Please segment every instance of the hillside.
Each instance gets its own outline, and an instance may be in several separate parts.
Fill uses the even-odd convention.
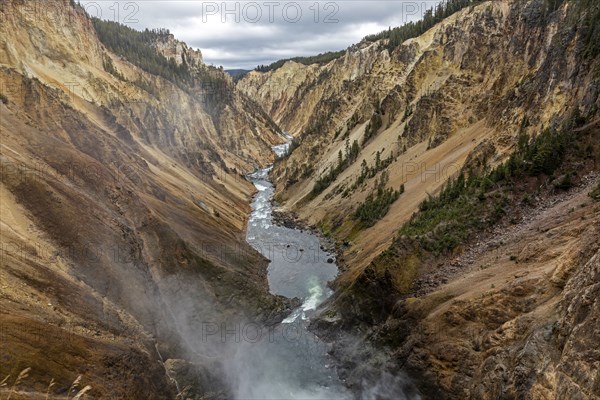
[[[413,212],[428,193],[435,193],[447,178],[457,173],[473,149],[493,151],[492,165],[509,153],[525,120],[529,135],[558,124],[572,115],[575,105],[582,116],[597,113],[598,90],[594,59],[584,56],[582,37],[572,29],[566,6],[560,9],[547,21],[538,10],[544,2],[486,2],[477,6],[459,11],[417,38],[408,40],[389,54],[385,41],[365,42],[350,48],[345,56],[324,66],[314,64],[307,66],[291,62],[276,70],[266,73],[251,72],[238,84],[238,88],[256,99],[283,129],[293,134],[301,144],[291,156],[276,166],[273,176],[278,180],[279,197],[286,209],[293,209],[300,217],[333,233],[340,241],[347,240],[353,244],[345,253],[348,264],[363,267],[389,244],[395,231]],[[407,192],[392,205],[387,217],[369,229],[362,229],[346,219],[374,188],[375,182],[383,170],[389,174],[388,186],[397,189],[403,183]],[[345,159],[347,146],[355,141],[361,146],[360,152],[322,192],[313,191],[316,182],[337,166],[340,150]],[[377,172],[357,186],[355,181],[361,176],[363,160]],[[386,167],[376,166],[378,151],[380,160],[391,159]]]
[[[79,375],[78,389],[91,385],[94,398],[172,398],[186,386],[187,394],[221,393],[225,386],[219,381],[217,360],[206,359],[198,336],[202,323],[250,319],[260,321],[277,318],[287,303],[268,294],[265,259],[245,242],[245,227],[255,187],[242,176],[273,161],[271,145],[282,142],[276,125],[251,99],[236,91],[229,75],[204,65],[200,54],[168,34],[145,42],[135,42],[140,34],[113,25],[113,43],[135,43],[137,59],[124,47],[118,55],[98,38],[94,24],[80,7],[67,0],[39,2],[33,8],[21,1],[11,0],[0,3],[0,116],[2,171],[1,198],[2,267],[0,271],[1,380],[9,376],[0,390],[7,391],[18,381],[17,389],[64,396]],[[189,80],[180,79],[168,72],[178,70]],[[184,382],[179,388],[171,378]]]
[[[255,99],[280,126],[295,137],[293,151],[272,169],[281,209],[337,241],[343,272],[334,283],[335,297],[322,311],[314,329],[330,338],[350,385],[360,386],[366,366],[376,364],[367,350],[357,351],[361,344],[374,343],[390,355],[383,364],[394,371],[407,370],[424,393],[432,398],[594,398],[600,393],[593,383],[595,358],[575,355],[568,346],[577,346],[582,351],[597,339],[590,330],[580,331],[573,326],[572,307],[589,304],[579,321],[589,325],[598,316],[594,301],[589,302],[597,255],[598,206],[588,196],[598,182],[598,119],[600,84],[597,22],[600,15],[597,3],[586,1],[547,2],[543,1],[482,1],[455,12],[420,35],[394,46],[389,35],[376,35],[349,48],[344,55],[323,65],[287,62],[273,71],[248,73],[236,86]],[[553,231],[548,242],[537,243],[537,232]],[[539,334],[549,343],[538,343]]]

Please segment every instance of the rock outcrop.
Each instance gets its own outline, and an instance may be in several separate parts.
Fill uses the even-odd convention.
[[[191,48],[184,42],[177,40],[173,34],[167,33],[160,40],[156,41],[155,46],[158,52],[169,59],[174,59],[177,64],[180,65],[184,64],[189,66],[192,68],[200,68],[204,66],[201,50]]]

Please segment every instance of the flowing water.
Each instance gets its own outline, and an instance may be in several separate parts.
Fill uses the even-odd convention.
[[[253,202],[247,230],[247,241],[270,260],[268,271],[268,280],[271,293],[302,300],[302,304],[285,319],[257,341],[245,340],[238,347],[231,365],[244,367],[230,373],[237,399],[290,399],[321,400],[350,399],[354,397],[339,379],[332,361],[327,353],[327,346],[307,329],[310,318],[318,306],[333,293],[326,284],[335,278],[338,272],[335,262],[335,256],[324,251],[317,236],[310,232],[274,225],[272,217],[272,197],[274,189],[268,178],[270,167],[251,174],[250,178],[258,190]],[[420,399],[410,383],[402,374],[391,375],[376,368],[376,379],[362,382],[359,398],[366,400],[401,399]],[[288,143],[272,148],[279,157],[287,152],[291,137],[287,136]]]
[[[243,351],[238,352],[239,362],[246,366],[243,376],[237,380],[236,396],[241,399],[349,399],[351,395],[339,380],[327,353],[326,345],[310,332],[307,327],[311,313],[332,293],[326,284],[337,276],[337,267],[333,261],[334,256],[322,250],[318,237],[309,232],[274,225],[272,218],[272,203],[273,187],[268,178],[269,167],[258,171],[250,176],[258,191],[252,205],[252,212],[248,222],[247,241],[270,260],[268,271],[268,280],[271,293],[302,300],[302,305],[292,313],[280,324],[274,328],[257,343],[245,343]],[[288,144],[273,147],[278,156],[286,153]]]

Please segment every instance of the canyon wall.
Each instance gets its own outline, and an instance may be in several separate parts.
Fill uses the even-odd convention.
[[[448,177],[455,176],[473,150],[493,149],[493,164],[512,152],[520,128],[525,120],[529,134],[557,125],[572,114],[575,107],[583,115],[595,113],[598,107],[598,83],[595,59],[584,56],[582,32],[573,22],[575,3],[567,2],[554,13],[544,12],[545,3],[538,1],[490,1],[466,8],[447,18],[420,36],[407,41],[390,52],[385,39],[374,42],[364,41],[349,48],[345,55],[325,65],[304,65],[290,61],[278,69],[264,73],[254,71],[245,76],[236,86],[258,101],[281,127],[298,138],[299,146],[289,157],[276,165],[273,175],[277,180],[279,198],[287,209],[293,209],[300,217],[333,233],[338,239],[352,242],[345,252],[348,263],[361,268],[390,244],[396,229],[408,219],[421,201],[438,190]],[[358,233],[344,220],[373,189],[378,178],[384,170],[389,176],[389,186],[397,188],[403,183],[407,192],[390,209],[387,217]],[[310,194],[315,182],[338,164],[338,152],[346,153],[347,139],[360,145],[360,152],[329,186],[316,195]],[[391,156],[391,162],[358,188],[351,188],[361,171],[363,159],[369,167],[375,164],[378,151],[382,161]],[[369,124],[373,127],[365,144],[364,136]]]
[[[486,1],[465,8],[392,50],[384,39],[373,42],[365,40],[347,49],[345,55],[324,65],[288,62],[273,71],[248,73],[237,85],[239,89],[257,100],[281,127],[296,137],[290,156],[276,162],[273,175],[281,208],[336,240],[342,272],[334,283],[335,297],[323,308],[314,328],[333,343],[342,376],[352,387],[361,388],[368,368],[408,371],[427,398],[597,398],[600,394],[594,365],[600,360],[592,352],[597,336],[590,327],[597,318],[597,302],[590,297],[597,287],[597,245],[599,206],[590,196],[598,182],[598,117],[600,84],[598,52],[594,52],[593,18],[598,16],[597,3],[571,1],[559,2],[509,1]],[[522,174],[517,178],[498,178],[494,187],[484,183],[479,195],[451,194],[450,186],[468,187],[473,180],[494,178],[494,168],[511,168],[519,156],[509,157],[536,143],[536,136],[562,134],[561,167],[549,173]],[[368,204],[372,207],[382,190],[398,191],[384,215],[371,220],[360,219],[359,206]],[[461,200],[485,211],[468,221],[460,220],[471,206],[455,207]],[[449,210],[426,214],[441,193]],[[373,344],[388,356],[375,358],[366,343]],[[575,179],[562,189],[559,179]],[[525,170],[538,160],[524,159]]]
[[[92,385],[91,395],[98,398],[174,398],[180,390],[191,396],[222,392],[227,386],[219,382],[218,357],[206,349],[211,347],[201,339],[204,325],[248,320],[265,321],[275,318],[287,303],[268,294],[265,259],[245,242],[245,226],[255,188],[243,175],[274,161],[270,146],[282,141],[276,125],[250,98],[236,91],[231,80],[223,71],[203,65],[200,54],[172,38],[155,46],[165,56],[184,55],[199,84],[186,86],[149,73],[108,50],[98,39],[93,23],[81,8],[70,1],[10,1],[0,4],[0,119],[2,170],[1,201],[2,267],[0,271],[1,377],[9,376],[7,391],[21,371],[32,368],[16,389],[46,393],[52,378],[51,394],[64,395],[78,375],[82,375],[79,388]],[[204,85],[204,77],[220,83],[219,87]]]

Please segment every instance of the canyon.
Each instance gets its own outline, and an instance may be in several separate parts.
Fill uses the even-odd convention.
[[[275,207],[285,224],[325,236],[338,252],[319,261],[324,269],[335,260],[340,274],[327,274],[332,294],[310,316],[309,330],[324,342],[339,379],[356,398],[469,398],[592,399],[600,397],[599,317],[600,269],[600,173],[600,64],[590,15],[599,15],[594,1],[497,0],[472,3],[395,47],[388,38],[366,38],[330,61],[303,64],[292,60],[270,70],[249,72],[235,81],[221,69],[206,65],[201,54],[167,32],[151,32],[147,50],[156,59],[173,60],[175,76],[155,71],[111,47],[102,31],[118,28],[91,19],[81,7],[67,0],[29,2],[10,0],[0,3],[1,174],[0,363],[0,394],[20,398],[64,397],[89,384],[91,398],[198,399],[244,398],[242,355],[213,330],[249,324],[267,328],[280,326],[308,295],[273,291],[271,259],[252,243],[252,199],[262,199],[249,174],[269,170]],[[122,39],[139,37],[118,27]],[[286,152],[273,152],[292,137]]]

